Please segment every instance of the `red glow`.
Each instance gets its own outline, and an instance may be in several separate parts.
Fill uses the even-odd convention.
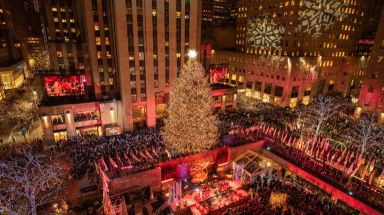
[[[213,83],[223,82],[225,81],[225,77],[227,72],[227,68],[225,67],[214,67],[216,68],[211,68],[210,71],[210,82]]]
[[[79,95],[83,95],[85,94],[84,85],[85,81],[85,77],[83,75],[79,76],[45,76],[44,79],[45,86],[48,96],[60,96]]]

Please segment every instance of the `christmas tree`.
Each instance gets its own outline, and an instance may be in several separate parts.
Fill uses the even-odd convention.
[[[165,122],[163,133],[166,148],[173,154],[181,154],[183,155],[204,152],[212,148],[216,143],[218,135],[218,122],[215,115],[214,116],[211,106],[212,102],[211,97],[211,90],[207,78],[205,77],[203,68],[199,62],[196,59],[192,58],[184,65],[179,77],[175,80],[170,95],[170,103],[168,109],[168,117]]]

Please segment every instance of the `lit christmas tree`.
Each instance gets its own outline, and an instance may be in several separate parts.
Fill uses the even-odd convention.
[[[206,151],[212,148],[216,143],[218,135],[218,122],[215,115],[213,115],[211,104],[211,90],[207,78],[205,77],[203,68],[199,62],[193,57],[195,53],[189,54],[190,59],[183,68],[179,76],[173,85],[170,95],[170,104],[168,108],[168,117],[165,124],[163,135],[166,147],[172,154],[183,154],[198,153]]]

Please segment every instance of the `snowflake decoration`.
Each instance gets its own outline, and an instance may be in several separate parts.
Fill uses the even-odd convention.
[[[261,49],[281,49],[280,44],[281,38],[282,38],[281,34],[285,32],[285,28],[281,26],[279,26],[271,20],[269,20],[266,18],[261,19],[259,18],[255,18],[257,19],[252,19],[248,21],[247,26],[247,40],[248,44],[253,46],[258,47]]]
[[[330,26],[334,24],[336,19],[340,17],[345,17],[348,15],[342,12],[341,11],[341,7],[348,5],[342,0],[304,0],[303,5],[303,9],[299,13],[299,20],[298,18],[299,23],[297,29],[296,27],[296,32],[302,32],[311,34],[315,37],[320,37],[323,31],[328,30]]]

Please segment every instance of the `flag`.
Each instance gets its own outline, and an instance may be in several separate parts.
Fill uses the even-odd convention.
[[[377,172],[375,171],[374,170],[370,177],[369,181],[369,185],[371,185],[375,174]]]
[[[150,154],[146,148],[145,153],[149,158],[153,160],[154,159]]]
[[[118,168],[118,166],[114,160],[110,157],[109,156],[109,161],[111,166],[114,168]]]
[[[375,166],[375,163],[376,159],[374,159],[371,163],[370,168],[369,166],[369,171],[373,171]]]
[[[326,156],[326,161],[328,162],[329,161],[329,157],[331,153],[331,150],[328,150],[328,152]]]
[[[352,153],[348,160],[349,161],[355,157],[354,152],[352,152]]]
[[[141,162],[141,160],[136,157],[134,153],[131,152],[130,154],[133,159],[137,162]]]
[[[337,161],[337,164],[339,164],[344,156],[347,150],[347,148],[344,149],[344,150]]]
[[[104,171],[108,171],[108,166],[107,166],[103,157],[103,155],[99,160],[99,164]]]
[[[116,159],[118,163],[118,164],[120,167],[124,167],[125,166],[120,157],[118,153],[116,153]]]
[[[274,129],[274,131],[272,135],[273,138],[275,138],[277,133],[277,129]]]
[[[156,152],[156,151],[153,147],[153,145],[151,148],[154,155],[159,159],[160,159],[160,158]]]
[[[349,168],[347,172],[347,175],[350,175],[352,172],[355,162],[352,162],[352,163]]]
[[[146,160],[148,160],[148,158],[144,155],[142,151],[141,152],[140,150],[139,155],[145,159]]]
[[[290,136],[287,143],[285,143],[289,146],[290,146],[291,138],[291,136]]]
[[[370,159],[367,164],[366,167],[363,172],[361,177],[364,181],[366,174],[367,176],[369,165],[370,167],[371,160],[372,159]]]
[[[332,163],[333,162],[337,152],[335,152],[332,157],[330,162]]]
[[[123,154],[125,161],[126,159],[126,161],[128,165],[128,166],[132,166],[131,162],[126,153],[124,153],[124,156]]]
[[[357,166],[353,172],[352,173],[350,177],[353,177],[359,169],[360,168],[363,163],[364,165],[365,159],[362,157],[364,156],[360,156],[356,158],[355,161],[356,163],[357,161]]]

